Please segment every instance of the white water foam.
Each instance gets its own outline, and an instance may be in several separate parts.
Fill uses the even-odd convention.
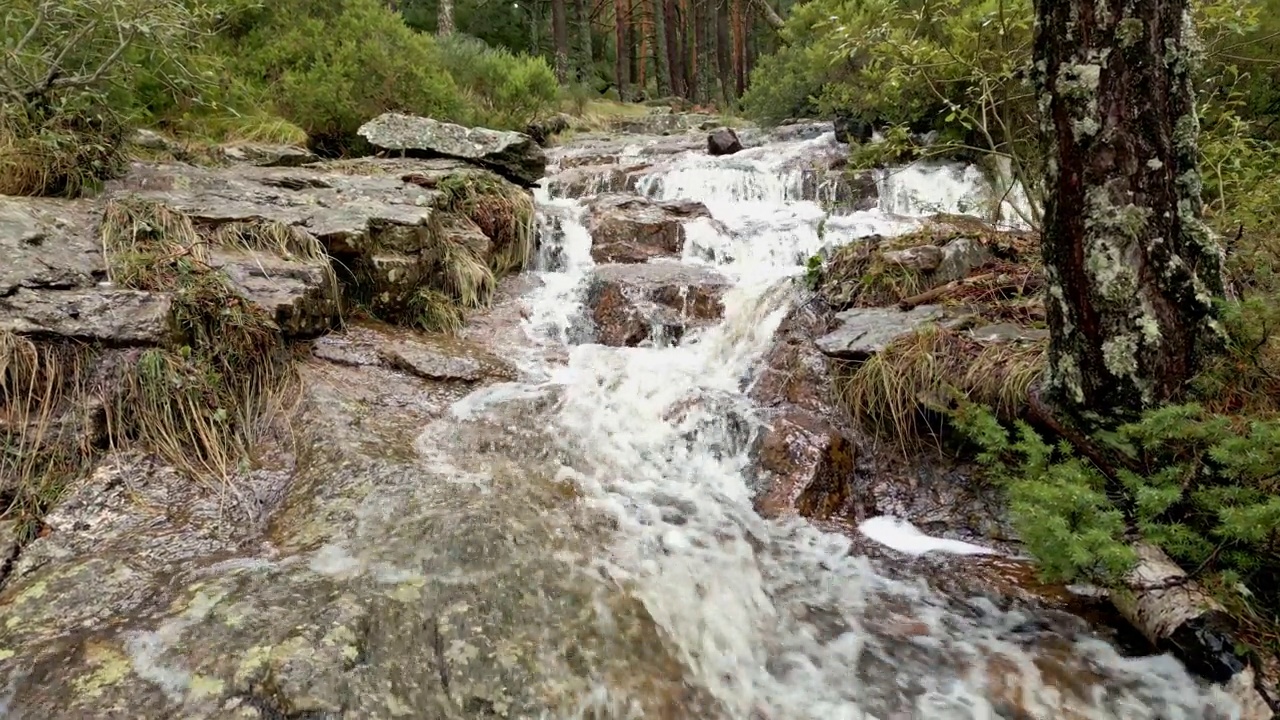
[[[1071,696],[1012,630],[1027,618],[978,603],[956,604],[920,583],[893,580],[876,573],[867,559],[851,553],[851,540],[796,519],[765,521],[753,509],[746,448],[723,421],[726,414],[752,412],[745,395],[753,371],[795,296],[789,277],[801,273],[804,259],[826,244],[850,242],[868,234],[901,232],[913,223],[897,214],[964,210],[961,200],[982,195],[971,173],[963,169],[916,166],[881,177],[882,209],[827,220],[816,204],[796,200],[798,179],[784,168],[830,138],[751,149],[723,159],[690,152],[675,158],[640,186],[650,197],[702,200],[727,233],[705,220],[691,223],[684,262],[711,264],[736,282],[725,298],[725,320],[692,340],[670,347],[615,348],[589,344],[571,347],[566,364],[547,370],[564,395],[555,422],[567,455],[580,459],[561,473],[578,484],[589,504],[612,518],[616,530],[597,560],[606,577],[637,595],[674,645],[691,683],[715,696],[724,717],[829,720],[879,717],[972,720],[1006,717],[1011,696],[1024,717],[1155,720],[1238,716],[1214,709],[1221,696],[1201,689],[1168,657],[1126,659],[1098,640],[1069,641],[1068,660],[1097,676]],[[570,337],[584,281],[591,269],[590,245],[576,201],[542,201],[545,210],[562,212],[561,263],[541,273],[545,285],[530,297],[529,334],[539,342],[563,342]],[[906,539],[905,528],[883,521],[864,528],[893,543]],[[710,397],[730,398],[729,404],[698,406],[680,418],[671,410]],[[923,535],[911,536],[917,550]]]

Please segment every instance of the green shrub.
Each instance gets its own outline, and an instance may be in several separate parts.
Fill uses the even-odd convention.
[[[438,41],[443,66],[462,90],[468,106],[466,120],[468,124],[504,129],[523,129],[554,106],[559,90],[553,71],[543,58],[514,54],[504,49],[491,47],[476,38],[459,35]]]
[[[356,129],[367,120],[387,111],[399,111],[449,120],[460,119],[464,107],[454,80],[443,70],[443,61],[432,37],[413,32],[396,14],[376,0],[282,0],[244,9],[225,19],[216,41],[229,69],[252,85],[279,115],[305,130],[318,150],[337,154],[346,151],[357,142]]]

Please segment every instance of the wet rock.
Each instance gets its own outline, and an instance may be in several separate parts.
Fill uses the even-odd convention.
[[[816,346],[827,356],[843,360],[861,361],[878,353],[895,340],[912,334],[922,327],[943,317],[940,307],[925,305],[904,312],[896,308],[854,308],[835,315],[838,327],[815,341]]]
[[[806,122],[787,119],[780,125],[770,131],[770,137],[779,141],[810,140],[815,139],[827,132],[832,132],[834,126],[829,122]]]
[[[306,260],[282,258],[272,253],[255,252],[217,248],[211,254],[210,265],[223,271],[241,296],[263,309],[274,321],[286,338],[313,338],[327,331],[337,323],[340,317],[340,293],[333,270],[327,259]]]
[[[767,518],[798,513],[812,518],[833,517],[850,501],[849,486],[857,454],[846,416],[836,405],[828,362],[814,346],[812,338],[827,331],[834,321],[829,310],[821,304],[810,302],[796,306],[780,325],[749,395],[764,410],[763,426],[754,443],[752,455],[761,471],[754,488],[756,509]]]
[[[524,132],[536,141],[540,145],[544,146],[555,136],[569,129],[572,125],[572,118],[564,113],[557,113],[551,117],[531,123]]]
[[[51,336],[87,341],[99,341],[111,345],[162,344],[173,336],[172,301],[168,295],[108,287],[90,289],[37,291],[21,289],[6,297],[0,297],[0,330],[26,335]]]
[[[975,269],[987,263],[993,258],[987,246],[978,240],[966,237],[962,237],[950,241],[941,248],[941,257],[937,266],[932,269],[931,282],[940,285],[967,277]]]
[[[357,132],[374,146],[382,149],[412,154],[421,153],[428,157],[446,157],[468,161],[491,169],[518,184],[528,187],[535,185],[545,174],[547,161],[544,152],[532,138],[522,133],[496,131],[483,128],[470,128],[425,118],[395,113],[386,113],[362,125]]]
[[[319,157],[307,149],[289,145],[258,143],[242,143],[221,148],[222,156],[233,162],[246,163],[262,167],[297,167],[319,161]]]
[[[938,269],[943,262],[944,252],[942,248],[931,245],[925,245],[899,250],[885,251],[881,257],[887,262],[921,272],[932,272]]]
[[[34,198],[12,198],[0,196],[0,282],[0,296],[10,295],[19,288],[38,289],[42,288],[63,289],[92,286],[105,277],[106,269],[101,252],[101,243],[95,231],[96,220],[93,202],[86,200],[68,201]]]
[[[484,376],[482,364],[474,358],[447,354],[422,343],[406,340],[402,340],[382,346],[378,352],[383,361],[392,367],[429,380],[454,380],[466,382],[475,382]]]
[[[722,296],[729,286],[727,279],[713,271],[683,264],[659,262],[643,264],[614,264],[597,266],[589,281],[586,304],[595,328],[594,340],[602,345],[632,347],[648,340],[678,341],[689,329],[706,326],[720,318],[723,312]]]
[[[735,456],[749,446],[757,425],[751,416],[749,405],[738,396],[728,393],[703,391],[671,407],[664,415],[664,419],[675,426],[691,452],[696,453],[703,449],[718,459]]]
[[[640,180],[650,165],[643,163],[631,163],[626,165],[610,164],[595,164],[575,166],[552,175],[548,185],[549,194],[554,198],[585,198],[605,193],[633,192],[638,188]]]
[[[682,251],[686,237],[684,222],[697,218],[710,218],[710,212],[700,203],[687,201],[655,201],[637,196],[618,194],[597,196],[588,206],[589,217],[587,226],[593,238],[592,255],[597,263],[642,263],[657,257],[678,257]]]
[[[736,132],[732,128],[722,127],[712,131],[707,137],[707,153],[712,156],[720,156],[733,154],[742,150],[743,146]]]

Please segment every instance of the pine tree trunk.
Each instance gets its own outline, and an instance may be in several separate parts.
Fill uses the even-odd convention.
[[[576,76],[579,81],[587,81],[592,78],[593,52],[593,43],[590,10],[587,0],[574,0],[575,18],[578,25],[577,30],[578,42],[576,68]]]
[[[454,11],[454,5],[453,0],[439,0],[437,23],[437,35],[440,37],[449,37],[455,32]]]
[[[745,93],[747,76],[746,39],[746,30],[748,23],[744,6],[745,0],[734,0],[734,68],[736,87],[736,94],[739,98]]]
[[[616,45],[615,60],[615,80],[620,100],[625,101],[630,97],[628,79],[630,50],[627,29],[629,0],[614,0],[615,30],[615,41]]]
[[[661,0],[650,0],[653,17],[654,52],[655,75],[657,92],[659,97],[669,97],[672,93],[670,67],[666,30],[665,13],[665,2]]]
[[[569,38],[565,0],[552,0],[551,4],[553,37],[554,43],[554,68],[557,81],[561,84],[565,84],[568,78],[569,56]]]
[[[663,0],[665,7],[665,20],[668,56],[668,64],[671,75],[672,92],[679,97],[687,97],[687,90],[684,85],[684,58],[681,43],[680,23],[682,19],[679,14],[678,0]]]
[[[715,0],[716,38],[716,53],[718,69],[718,78],[720,90],[720,99],[726,109],[732,104],[736,97],[732,57],[732,40],[730,19],[730,0]]]
[[[1085,411],[1116,419],[1178,396],[1220,337],[1212,300],[1224,293],[1219,249],[1201,219],[1200,179],[1196,167],[1198,125],[1192,87],[1193,48],[1188,0],[1132,3],[1127,0],[1037,0],[1036,68],[1049,160],[1042,243],[1048,285],[1047,312],[1051,343],[1043,392],[1048,402],[1078,419]]]

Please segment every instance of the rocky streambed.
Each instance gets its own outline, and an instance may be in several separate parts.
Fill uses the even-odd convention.
[[[1031,581],[992,495],[953,463],[893,461],[857,429],[831,391],[834,364],[873,355],[914,323],[938,320],[940,310],[841,312],[803,288],[804,265],[814,253],[918,229],[920,216],[982,199],[960,167],[850,176],[840,171],[844,152],[820,123],[740,133],[743,151],[710,157],[705,132],[683,133],[670,121],[581,136],[550,151],[547,178],[529,194],[543,153],[518,136],[475,136],[398,117],[372,125],[370,139],[396,156],[264,168],[296,153],[242,152],[223,168],[142,163],[93,201],[0,199],[0,398],[6,450],[0,493],[10,502],[0,589],[0,716],[16,718],[614,718],[1168,718],[1247,717],[1167,656],[1127,657],[1133,649],[1082,617],[1098,605]],[[982,260],[944,243],[932,272]],[[889,534],[856,531],[876,518]]]

